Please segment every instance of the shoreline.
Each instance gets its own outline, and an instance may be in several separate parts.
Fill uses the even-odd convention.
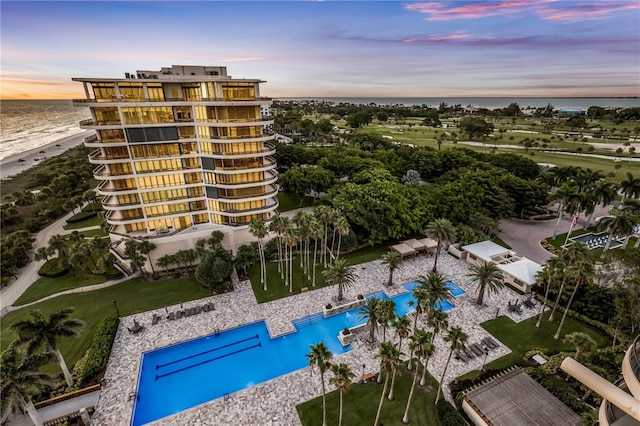
[[[46,145],[42,146],[17,154],[11,155],[0,160],[0,179],[4,179],[20,173],[38,164],[42,160],[57,156],[65,152],[69,149],[77,146],[83,143],[84,138],[92,134],[94,131],[84,131],[75,135],[69,136],[53,141]],[[45,150],[45,155],[39,152]],[[20,159],[25,161],[19,162]]]

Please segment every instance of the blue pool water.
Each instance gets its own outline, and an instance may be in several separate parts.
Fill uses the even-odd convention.
[[[343,347],[336,337],[340,330],[366,323],[358,313],[359,308],[326,317],[320,313],[294,320],[295,332],[271,338],[264,321],[257,322],[142,354],[137,393],[131,425],[138,426],[171,415],[192,407],[306,367],[309,363],[306,357],[310,345],[323,341],[329,350],[336,356],[351,350],[351,346]],[[396,314],[403,315],[414,310],[407,304],[414,299],[409,292],[391,298],[396,304]],[[451,303],[444,301],[434,304],[436,308],[446,311],[455,308]],[[450,283],[452,294],[463,294],[464,290]],[[386,294],[381,291],[366,296],[388,299]],[[403,286],[411,292],[419,283],[410,283]]]

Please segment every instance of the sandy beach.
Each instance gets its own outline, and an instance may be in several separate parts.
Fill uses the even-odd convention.
[[[12,155],[1,160],[0,165],[0,179],[10,177],[38,164],[42,160],[56,156],[61,154],[69,149],[81,144],[84,138],[94,133],[93,131],[85,131],[76,135],[66,137],[52,142],[46,145],[18,154]],[[25,161],[18,161],[21,159]]]

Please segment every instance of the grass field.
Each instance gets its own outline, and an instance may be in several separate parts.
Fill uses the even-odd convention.
[[[354,383],[344,394],[343,425],[373,425],[384,384],[377,384],[375,380],[366,384],[360,384]],[[434,426],[439,424],[435,409],[435,399],[437,387],[437,381],[427,374],[427,384],[424,388],[416,385],[409,413],[410,425]],[[394,400],[390,401],[385,397],[381,412],[380,425],[400,425],[406,405],[412,382],[412,373],[402,368],[396,376],[394,392],[395,396]],[[307,426],[322,426],[322,396],[296,406],[302,425]],[[334,391],[326,395],[327,419],[327,425],[337,425],[339,415],[339,392]],[[331,377],[331,373],[327,373],[325,380]],[[361,372],[354,372],[358,376]]]
[[[15,337],[15,333],[8,328],[17,321],[27,319],[32,310],[39,309],[46,315],[73,306],[75,310],[71,317],[84,321],[85,326],[79,338],[60,338],[60,348],[70,368],[81,357],[90,345],[97,323],[105,316],[115,313],[114,300],[117,301],[117,307],[122,317],[170,305],[211,296],[211,292],[205,289],[192,278],[183,278],[166,281],[142,282],[134,279],[103,289],[90,292],[61,296],[10,313],[2,319],[0,327],[0,350],[4,350]],[[147,326],[150,322],[151,318],[137,318],[141,323]],[[57,364],[47,371],[56,374],[60,373]]]
[[[79,222],[67,224],[62,227],[66,230],[75,230],[95,226],[99,226],[104,219],[97,216],[95,216],[88,219]]]
[[[282,191],[279,191],[278,196],[279,204],[278,211],[283,212],[289,211],[303,207],[308,207],[313,205],[314,199],[310,197],[304,197],[301,204],[300,200],[296,200],[292,199],[289,195]]]
[[[575,351],[575,347],[563,343],[562,339],[557,340],[553,338],[562,316],[558,314],[552,323],[548,321],[549,312],[547,309],[540,328],[535,327],[537,320],[536,316],[518,323],[505,316],[501,316],[495,319],[479,324],[486,330],[511,349],[511,353],[487,364],[486,369],[503,369],[511,366],[518,362],[526,351],[536,347],[556,351]],[[568,316],[562,329],[562,336],[577,331],[585,332],[591,336],[600,348],[610,342],[608,337]],[[477,376],[480,372],[476,370],[461,376],[463,378],[469,378]]]

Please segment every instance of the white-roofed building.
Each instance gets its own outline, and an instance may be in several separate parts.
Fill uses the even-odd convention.
[[[516,253],[492,241],[488,240],[460,247],[467,254],[461,258],[466,258],[467,262],[471,264],[479,265],[490,262],[496,264],[502,272],[504,281],[514,287],[524,292],[529,292],[532,286],[536,284],[536,274],[542,269],[541,265],[525,257],[520,256]]]

